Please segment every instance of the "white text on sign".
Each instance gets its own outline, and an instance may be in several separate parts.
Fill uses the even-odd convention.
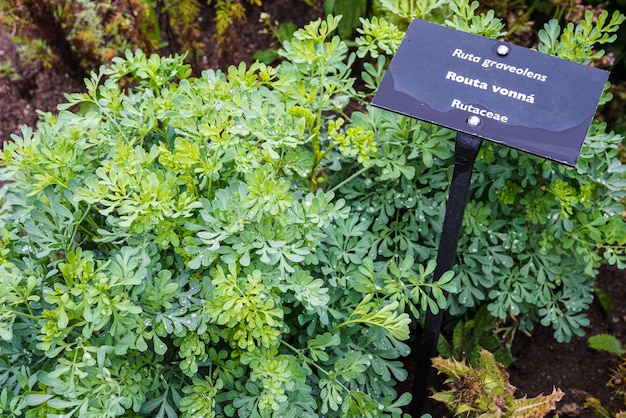
[[[483,59],[479,56],[474,55],[470,53],[466,53],[457,48],[452,52],[452,56],[480,64],[484,68],[493,68],[508,72],[535,80],[543,82],[547,81],[547,76],[543,74],[533,72],[528,67],[524,68],[518,67],[501,62],[489,59]]]
[[[532,104],[535,104],[535,94],[528,94],[512,90],[502,87],[494,85],[491,85],[491,89],[487,88],[489,87],[487,83],[480,80],[460,75],[452,71],[448,71],[446,75],[446,79],[484,90],[488,90],[495,93]]]
[[[508,116],[499,114],[476,106],[468,104],[463,103],[458,99],[452,99],[451,107],[491,119],[504,123],[508,123]]]

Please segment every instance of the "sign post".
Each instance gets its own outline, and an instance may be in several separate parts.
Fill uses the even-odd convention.
[[[504,42],[462,32],[420,20],[413,20],[372,101],[375,106],[457,131],[454,168],[438,250],[434,280],[438,280],[444,272],[453,269],[470,184],[472,168],[484,139],[573,167],[578,157],[608,76],[606,71],[568,61]],[[421,413],[427,390],[431,359],[435,354],[443,313],[441,309],[436,315],[427,310],[418,355],[418,361],[413,390],[412,414],[417,417]]]
[[[455,161],[443,225],[438,248],[437,263],[433,276],[434,281],[439,280],[444,273],[453,268],[457,250],[457,246],[462,225],[463,216],[468,198],[472,169],[482,143],[482,139],[462,133],[457,133],[455,148]],[[430,372],[431,359],[436,353],[436,347],[443,316],[443,309],[434,314],[429,309],[426,314],[417,361],[413,391],[412,416],[418,417],[423,407],[423,402],[427,394],[428,377]]]

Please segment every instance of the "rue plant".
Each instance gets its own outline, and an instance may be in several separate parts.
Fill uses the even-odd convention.
[[[432,284],[431,278],[452,167],[453,132],[373,108],[367,104],[402,36],[400,27],[382,17],[363,22],[356,52],[334,34],[340,19],[330,16],[295,32],[279,52],[284,61],[276,67],[259,64],[233,66],[224,73],[210,70],[193,79],[182,56],[163,58],[130,51],[86,79],[86,93],[69,95],[58,116],[44,113],[36,131],[26,127],[5,146],[0,158],[0,204],[0,405],[3,416],[98,417],[130,416],[187,417],[400,416],[411,395],[398,393],[395,382],[408,378],[400,357],[407,355],[410,326],[426,310],[450,309],[454,315],[482,304],[498,319],[513,315],[526,330],[537,322],[552,326],[560,341],[582,332],[584,310],[592,298],[594,272],[603,260],[622,265],[626,230],[621,218],[624,168],[616,157],[621,137],[606,132],[606,125],[594,122],[575,170],[487,144],[477,162],[459,253],[459,268]],[[418,15],[457,28],[497,37],[503,28],[491,13],[475,15],[477,5],[457,0],[449,3],[424,1]],[[620,16],[597,23],[593,32],[572,30],[571,35],[591,43],[598,32],[613,30]],[[357,56],[365,59],[361,84],[351,72]]]
[[[395,384],[408,376],[399,359],[408,354],[410,313],[416,316],[426,308],[445,308],[444,292],[455,291],[450,272],[437,283],[430,283],[434,262],[419,264],[409,253],[393,257],[369,257],[374,235],[346,199],[323,187],[344,159],[367,165],[378,153],[373,132],[338,116],[356,93],[349,73],[353,58],[345,44],[331,34],[340,19],[329,17],[299,30],[281,52],[286,61],[275,69],[262,64],[232,66],[227,74],[207,70],[198,78],[189,78],[190,71],[181,56],[165,58],[129,52],[86,80],[86,93],[69,95],[58,116],[45,114],[36,131],[26,127],[6,145],[1,156],[2,178],[11,182],[2,186],[0,277],[3,292],[0,298],[0,407],[3,416],[56,416],[109,417],[133,414],[152,417],[271,416],[400,416],[411,395],[396,393]]]

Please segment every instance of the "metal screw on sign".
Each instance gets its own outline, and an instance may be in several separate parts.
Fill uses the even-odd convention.
[[[510,51],[509,47],[503,44],[497,47],[496,51],[499,56],[506,56],[509,52]]]
[[[481,121],[480,117],[473,115],[467,119],[467,124],[470,126],[474,127],[478,126],[481,122]]]

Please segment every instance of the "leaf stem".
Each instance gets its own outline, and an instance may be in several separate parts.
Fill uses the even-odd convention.
[[[538,4],[539,0],[534,0],[532,4],[529,7],[524,14],[515,20],[515,22],[512,27],[508,32],[506,36],[511,36],[518,28],[522,23],[527,22],[534,10]]]
[[[359,170],[348,177],[338,184],[334,186],[328,191],[333,192],[334,192],[348,183],[368,170],[371,166],[372,165],[364,167],[363,167]]]
[[[40,319],[40,318],[31,313],[27,313],[14,310],[9,310],[9,312],[11,312],[19,316],[33,320],[36,320]],[[26,304],[29,310],[30,311],[30,307],[28,307],[28,304]]]
[[[349,388],[345,386],[342,382],[335,378],[332,378],[330,373],[310,358],[304,355],[302,351],[296,348],[285,341],[281,340],[280,342],[288,348],[293,351],[301,358],[307,363],[313,366],[327,377],[331,378],[342,388],[349,394],[351,393]]]
[[[321,154],[320,134],[323,122],[323,107],[325,95],[325,61],[320,59],[320,88],[319,101],[316,118],[317,120],[314,129],[314,135],[312,135],[312,141],[313,161],[309,177],[310,183],[309,188],[312,193],[318,188],[317,179],[317,172],[320,164],[325,154]],[[325,47],[324,43],[320,43],[323,50]]]

